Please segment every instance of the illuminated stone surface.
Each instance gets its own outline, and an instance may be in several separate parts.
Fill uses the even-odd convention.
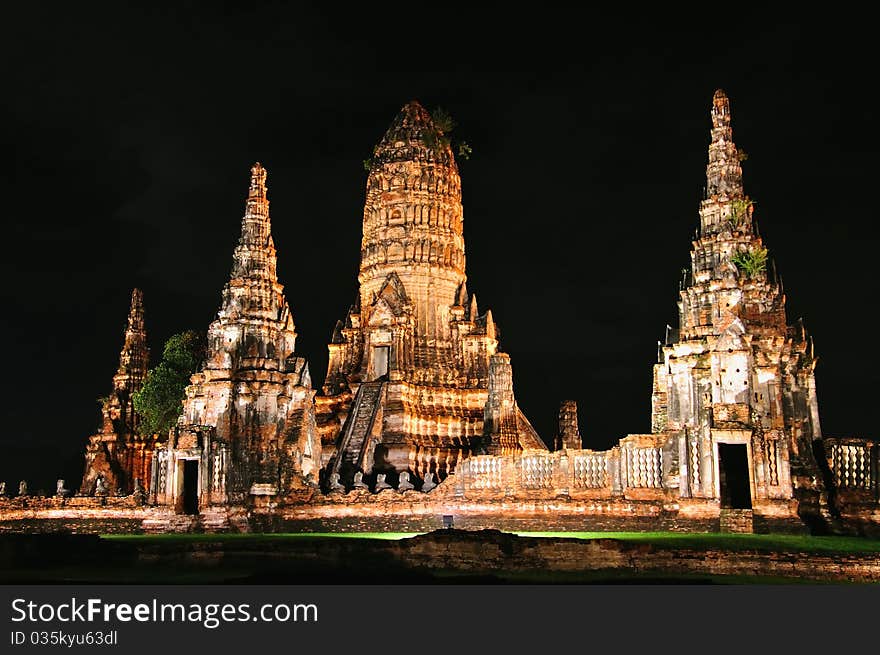
[[[509,357],[498,352],[497,330],[490,310],[480,314],[476,297],[467,290],[460,179],[453,152],[425,109],[415,101],[402,109],[375,149],[366,187],[358,296],[343,322],[337,323],[329,349],[329,366],[322,395],[317,398],[317,413],[328,471],[339,473],[348,484],[358,470],[369,478],[381,472],[396,480],[397,472],[407,471],[420,482],[429,471],[441,479],[453,471],[458,461],[474,453],[509,454],[528,448],[546,448],[515,403]]]
[[[665,484],[678,489],[682,498],[716,498],[729,505],[725,492],[724,444],[740,445],[748,465],[745,494],[752,499],[748,509],[785,511],[794,496],[818,513],[821,478],[812,450],[813,440],[821,437],[814,372],[816,362],[811,341],[802,324],[786,325],[785,296],[771,259],[750,269],[736,263],[737,259],[766,253],[757,228],[753,205],[744,193],[739,153],[732,137],[730,103],[721,89],[713,97],[706,195],[700,206],[700,226],[692,246],[690,269],[683,272],[679,302],[679,329],[668,331],[654,370],[652,430],[669,438],[664,451],[670,459]]]
[[[466,287],[460,180],[453,156],[421,105],[406,105],[376,148],[367,183],[358,298],[330,339],[328,374],[321,395],[312,390],[305,362],[294,354],[295,330],[276,272],[263,168],[255,165],[240,240],[218,318],[209,328],[207,362],[192,379],[179,425],[154,452],[149,480],[151,508],[139,508],[137,493],[125,498],[0,497],[0,530],[56,529],[60,524],[81,530],[142,531],[424,531],[442,527],[442,516],[453,516],[456,527],[525,530],[828,531],[879,534],[878,447],[874,440],[821,436],[812,343],[801,323],[787,325],[783,288],[758,232],[753,205],[743,191],[740,155],[732,139],[729,99],[719,90],[713,98],[706,195],[700,206],[700,224],[680,287],[678,328],[669,327],[653,371],[651,433],[625,435],[614,448],[599,452],[582,448],[575,402],[563,401],[551,453],[516,406],[510,356],[498,351],[497,330],[490,312],[482,313]],[[87,480],[107,474],[134,426],[127,399],[142,379],[146,364],[139,294],[133,304],[114,395],[105,404],[105,429],[89,443]]]
[[[198,508],[214,505],[241,505],[252,495],[266,496],[285,493],[305,485],[306,476],[317,477],[321,448],[314,429],[313,396],[307,362],[294,354],[296,335],[291,312],[276,273],[276,253],[273,241],[266,188],[266,171],[258,162],[253,167],[240,240],[234,251],[230,279],[223,290],[218,318],[208,327],[206,361],[201,370],[192,376],[192,383],[187,389],[182,415],[163,449],[158,452],[153,475],[156,481],[155,502],[185,511],[187,486],[197,484]],[[187,461],[197,463],[187,468]]]

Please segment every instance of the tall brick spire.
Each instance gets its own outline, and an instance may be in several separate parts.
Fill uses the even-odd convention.
[[[223,290],[221,306],[216,319],[208,326],[206,359],[201,370],[192,375],[180,419],[167,444],[168,451],[192,448],[194,442],[213,455],[200,463],[212,484],[200,487],[199,505],[244,502],[250,493],[276,493],[302,482],[303,476],[316,472],[316,462],[320,460],[320,442],[315,442],[309,410],[313,395],[307,362],[295,354],[296,333],[289,306],[276,273],[276,250],[273,242],[266,187],[267,170],[259,162],[252,166],[245,212],[241,222],[241,235],[234,252],[230,278]],[[157,497],[160,504],[177,502],[177,487],[165,481],[177,479],[173,470],[165,477],[157,477]],[[175,467],[176,458],[165,453],[163,462]]]
[[[274,281],[276,277],[276,258],[274,245],[271,235],[271,223],[269,213],[269,201],[267,197],[266,183],[267,171],[258,161],[251,169],[251,177],[245,213],[242,220],[241,233],[238,245],[234,252],[232,278],[254,278]]]
[[[230,279],[223,291],[223,300],[219,315],[223,320],[251,319],[280,321],[290,324],[286,327],[292,332],[293,324],[289,308],[283,294],[283,286],[278,283],[276,251],[271,233],[271,224],[266,186],[267,171],[258,161],[252,168],[245,213],[241,223],[241,235],[233,254],[233,262]],[[289,350],[294,350],[291,342]]]
[[[727,196],[731,198],[738,198],[743,196],[742,175],[738,150],[733,140],[731,125],[730,102],[724,91],[720,89],[714,93],[711,114],[712,120],[711,141],[709,148],[709,162],[707,168],[707,196]]]
[[[768,253],[755,229],[753,203],[743,191],[741,164],[737,148],[732,139],[730,104],[727,94],[720,90],[714,93],[711,110],[711,141],[708,151],[707,180],[707,196],[701,203],[699,212],[701,227],[691,253],[691,268],[681,291],[680,308],[680,337],[723,333],[745,310],[744,298],[760,291],[761,302],[748,306],[748,315],[758,312],[763,315],[763,321],[776,325],[784,325],[784,297],[768,270]]]
[[[711,141],[708,149],[707,180],[706,195],[700,206],[700,230],[692,256],[692,273],[683,286],[729,277],[736,269],[732,260],[744,253],[766,253],[756,229],[753,214],[754,209],[752,200],[744,192],[739,150],[733,140],[731,125],[730,101],[724,91],[719,89],[714,94],[711,107]],[[766,270],[761,270],[762,275],[766,278]]]

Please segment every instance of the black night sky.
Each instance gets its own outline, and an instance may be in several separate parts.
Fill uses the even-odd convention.
[[[709,14],[604,16],[538,7],[521,15],[514,4],[487,4],[477,13],[448,5],[370,4],[352,14],[343,3],[312,10],[300,3],[175,4],[174,9],[134,9],[127,3],[19,3],[0,26],[3,239],[2,340],[4,368],[0,431],[0,480],[51,490],[59,476],[76,485],[87,438],[100,424],[96,398],[110,391],[132,286],[142,287],[154,362],[166,337],[187,328],[205,330],[216,313],[239,231],[251,163],[260,160],[267,168],[278,268],[316,386],[324,379],[330,330],[356,297],[366,159],[400,107],[410,99],[449,110],[475,154],[461,164],[469,288],[500,325],[501,348],[512,356],[518,402],[547,442],[552,439],[559,400],[576,399],[586,447],[606,448],[628,433],[649,431],[652,363],[666,324],[677,325],[677,283],[687,260],[703,187],[712,92],[721,86],[731,98],[735,142],[750,155],[743,172],[765,240],[784,278],[790,322],[803,315],[820,357],[817,378],[823,431],[828,435],[878,436],[874,420],[880,363],[874,337],[878,227],[875,39],[865,18],[791,15],[785,23],[764,15]]]

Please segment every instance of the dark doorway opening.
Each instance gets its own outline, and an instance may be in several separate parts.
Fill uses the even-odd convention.
[[[186,514],[198,514],[198,460],[184,460],[183,465],[183,512]]]
[[[721,507],[736,509],[752,509],[747,448],[746,444],[732,444],[718,443],[719,461],[719,474],[721,502]]]

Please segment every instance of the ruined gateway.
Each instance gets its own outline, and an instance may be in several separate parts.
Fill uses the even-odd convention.
[[[358,297],[332,333],[326,379],[320,394],[312,386],[307,363],[295,354],[295,323],[277,275],[264,167],[254,164],[240,238],[217,318],[209,327],[205,365],[193,376],[177,426],[167,435],[139,436],[129,396],[143,381],[147,360],[141,293],[134,292],[118,373],[104,408],[104,427],[88,441],[85,478],[79,495],[68,499],[0,498],[2,519],[62,517],[86,531],[90,520],[101,521],[102,530],[427,530],[442,526],[443,516],[453,516],[457,526],[523,529],[580,529],[870,532],[880,524],[876,444],[866,439],[823,439],[819,422],[812,343],[802,324],[787,325],[783,288],[759,235],[753,205],[743,190],[740,156],[732,138],[729,99],[721,90],[713,95],[706,193],[699,209],[700,223],[680,286],[678,329],[668,329],[653,372],[651,433],[628,435],[607,452],[583,449],[574,401],[563,401],[551,452],[517,405],[510,357],[499,350],[498,333],[491,311],[481,311],[466,279],[460,180],[453,152],[427,112],[416,102],[406,104],[376,147],[367,180]],[[94,497],[97,478],[119,494]]]

